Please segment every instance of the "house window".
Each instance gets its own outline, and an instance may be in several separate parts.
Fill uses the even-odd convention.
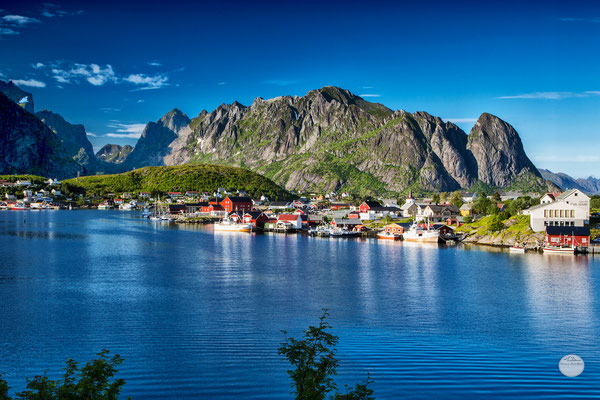
[[[574,210],[570,210],[570,217],[573,218],[574,218]]]
[[[571,221],[570,224],[572,226],[574,226],[574,221]]]
[[[549,222],[548,221],[544,221],[544,226],[548,226],[549,224]]]
[[[544,210],[544,218],[547,218],[548,216],[548,210]]]
[[[560,212],[560,218],[563,218],[564,216],[564,210],[561,209]]]

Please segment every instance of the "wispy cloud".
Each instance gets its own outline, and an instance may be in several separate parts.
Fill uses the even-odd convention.
[[[374,98],[381,97],[381,95],[379,94],[360,94],[359,97],[365,97],[370,98],[368,97]]]
[[[158,61],[153,61],[146,63],[150,66],[163,66],[161,65],[163,64]]]
[[[101,86],[109,82],[116,82],[117,78],[111,64],[106,64],[104,68],[97,64],[89,64],[89,65],[75,63],[69,69],[56,68],[52,68],[52,72],[56,81],[60,83],[78,83],[82,81],[86,81],[95,86]]]
[[[20,26],[32,23],[39,23],[40,21],[35,18],[28,17],[19,15],[6,15],[0,18],[0,20],[1,20],[7,23]]]
[[[579,18],[568,17],[564,18],[560,18],[559,20],[565,22],[577,22],[596,23],[600,23],[600,17],[592,18]]]
[[[362,89],[373,89],[376,87],[370,86],[363,86]]]
[[[19,33],[19,32],[14,30],[10,28],[1,28],[0,26],[0,36],[5,35],[18,35]]]
[[[447,121],[455,123],[473,123],[477,121],[477,118],[441,118],[445,121]]]
[[[596,96],[600,96],[600,91],[586,91],[582,92],[537,92],[497,97],[497,99],[537,99],[554,100],[558,100],[570,98],[580,98]]]
[[[226,82],[219,82],[216,84],[221,86],[226,84]]]
[[[151,76],[143,74],[131,74],[123,79],[123,80],[132,84],[142,86],[134,91],[142,90],[158,89],[169,85],[168,81],[168,77],[164,74],[158,74]]]
[[[104,136],[119,138],[133,138],[135,139],[140,137],[146,125],[146,124],[135,123],[133,124],[127,124],[118,122],[114,122],[110,124],[107,127],[115,129],[117,133],[108,133]]]
[[[100,109],[105,113],[114,113],[119,112],[122,110],[119,108],[115,108],[105,107]]]
[[[12,79],[12,82],[18,86],[26,86],[30,87],[43,88],[47,86],[44,82],[33,79],[21,80],[23,79]]]
[[[51,18],[56,17],[60,17],[83,14],[83,10],[71,11],[66,11],[61,9],[60,10],[61,6],[53,3],[43,3],[43,7],[41,13],[44,17]]]
[[[138,98],[137,103],[144,103],[144,100],[143,99],[139,99]]]
[[[86,132],[86,135],[89,136],[94,137],[96,137],[99,136],[91,132]]]
[[[35,69],[40,69],[45,67],[45,64],[39,62],[31,65]]]
[[[268,80],[264,81],[264,83],[270,85],[283,86],[287,86],[292,85],[297,83],[297,81],[293,80],[284,80],[275,79],[271,80]]]
[[[535,161],[540,162],[573,162],[577,163],[600,162],[600,155],[586,155],[582,154],[578,155],[535,155],[535,154],[530,157]]]

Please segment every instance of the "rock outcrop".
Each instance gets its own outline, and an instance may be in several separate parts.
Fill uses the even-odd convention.
[[[63,178],[76,176],[82,170],[78,163],[72,159],[62,145],[59,137],[53,132],[39,119],[0,92],[0,174],[27,173],[45,176]]]
[[[5,94],[11,100],[22,107],[27,111],[34,114],[34,102],[32,94],[25,91],[20,88],[11,81],[8,82],[0,81],[0,92]]]
[[[169,155],[171,151],[170,146],[178,136],[180,134],[189,130],[190,119],[178,109],[173,109],[156,122],[149,122],[144,129],[141,136],[133,150],[122,164],[125,169],[139,168],[147,166],[154,166],[165,165],[165,157]]]
[[[129,145],[122,146],[115,144],[107,144],[100,149],[95,155],[98,160],[103,161],[110,163],[120,164],[125,161],[134,148]]]

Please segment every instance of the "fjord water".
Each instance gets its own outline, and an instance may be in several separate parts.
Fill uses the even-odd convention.
[[[276,353],[285,329],[296,338],[311,324],[316,323],[322,308],[330,309],[330,321],[339,337],[339,384],[354,383],[372,374],[376,399],[511,399],[590,398],[600,396],[600,312],[600,257],[517,254],[472,247],[442,248],[372,240],[323,239],[300,236],[213,233],[210,227],[190,227],[152,223],[128,211],[0,211],[0,369],[13,391],[24,389],[25,378],[44,372],[58,378],[67,356],[83,362],[105,347],[125,358],[118,375],[127,381],[123,393],[138,399],[189,398],[234,399],[291,398],[286,362]],[[583,374],[575,379],[561,376],[557,362],[566,354],[577,354],[586,362]]]

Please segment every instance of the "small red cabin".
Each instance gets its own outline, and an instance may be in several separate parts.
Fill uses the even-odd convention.
[[[584,247],[588,247],[590,243],[590,227],[554,226],[546,226],[546,244],[552,246],[565,246]]]
[[[253,203],[251,198],[243,196],[227,196],[224,200],[219,203],[227,212],[238,211],[244,212],[251,211],[253,207]]]
[[[365,213],[369,210],[375,207],[381,207],[381,205],[379,202],[375,201],[364,201],[359,207],[359,209],[361,213]]]

